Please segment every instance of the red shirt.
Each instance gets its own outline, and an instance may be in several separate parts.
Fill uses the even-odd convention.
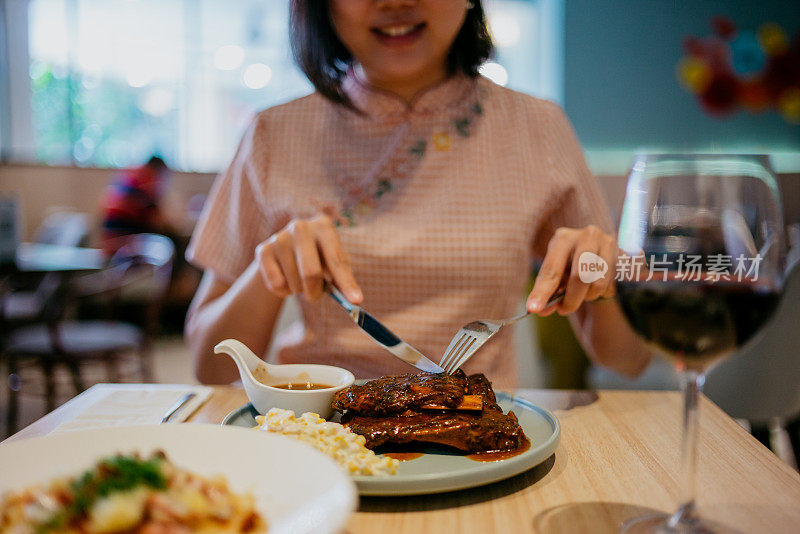
[[[158,210],[159,192],[159,172],[145,165],[137,168],[125,170],[118,175],[106,189],[101,205],[104,229],[108,232],[121,233],[128,233],[154,231],[153,222]]]

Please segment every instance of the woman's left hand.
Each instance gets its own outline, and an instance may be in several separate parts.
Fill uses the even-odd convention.
[[[614,280],[618,251],[615,237],[604,232],[596,226],[590,225],[581,229],[567,228],[563,227],[556,230],[548,245],[546,254],[532,290],[528,297],[526,306],[528,311],[544,316],[549,315],[557,310],[561,316],[576,311],[584,301],[590,301],[603,297],[612,297],[615,293],[615,284]],[[567,289],[563,299],[558,305],[545,307],[548,300],[563,283]],[[607,267],[600,278],[603,269],[603,261]],[[581,274],[581,264],[585,266]],[[594,264],[593,268],[587,265]]]

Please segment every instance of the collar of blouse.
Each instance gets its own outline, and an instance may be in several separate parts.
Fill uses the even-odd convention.
[[[399,120],[410,119],[417,116],[429,116],[455,109],[464,103],[477,88],[477,79],[471,78],[463,74],[457,74],[421,91],[409,102],[390,92],[373,87],[358,77],[350,67],[341,87],[357,108],[370,117],[378,119],[392,119]]]
[[[483,112],[482,101],[486,93],[477,80],[462,74],[453,76],[422,91],[409,103],[396,95],[370,86],[358,78],[351,67],[343,83],[343,89],[364,116],[348,112],[347,117],[357,122],[364,120],[371,121],[383,131],[379,136],[381,147],[376,150],[373,144],[371,155],[365,158],[349,157],[343,162],[338,148],[329,156],[340,165],[331,164],[335,182],[340,193],[340,207],[325,206],[321,209],[331,215],[338,226],[356,226],[360,220],[370,216],[384,196],[393,196],[418,166],[428,152],[449,152],[461,138],[470,137],[476,120]],[[366,135],[375,140],[377,132],[370,130]]]

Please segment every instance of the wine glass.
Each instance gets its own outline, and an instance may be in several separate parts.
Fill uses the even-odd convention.
[[[624,532],[704,533],[731,530],[698,516],[695,501],[695,474],[698,427],[698,397],[709,368],[741,347],[759,331],[775,309],[782,289],[784,256],[781,203],[777,183],[766,157],[743,155],[694,155],[638,155],[630,173],[618,236],[620,255],[616,275],[619,299],[630,325],[647,343],[672,362],[680,374],[684,400],[682,449],[683,491],[679,507],[674,514],[659,514],[631,519],[621,526]]]

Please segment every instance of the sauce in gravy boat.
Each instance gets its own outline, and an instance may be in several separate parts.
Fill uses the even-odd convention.
[[[333,366],[312,364],[296,364],[274,365],[268,364],[260,359],[246,346],[238,340],[228,339],[215,346],[214,352],[218,354],[228,354],[236,363],[246,394],[258,413],[263,414],[273,407],[293,410],[297,416],[305,412],[314,412],[327,419],[332,415],[331,403],[335,393],[353,384],[354,376],[349,370]],[[303,386],[310,384],[330,386],[322,389],[293,388],[289,389],[285,386],[299,384]]]

